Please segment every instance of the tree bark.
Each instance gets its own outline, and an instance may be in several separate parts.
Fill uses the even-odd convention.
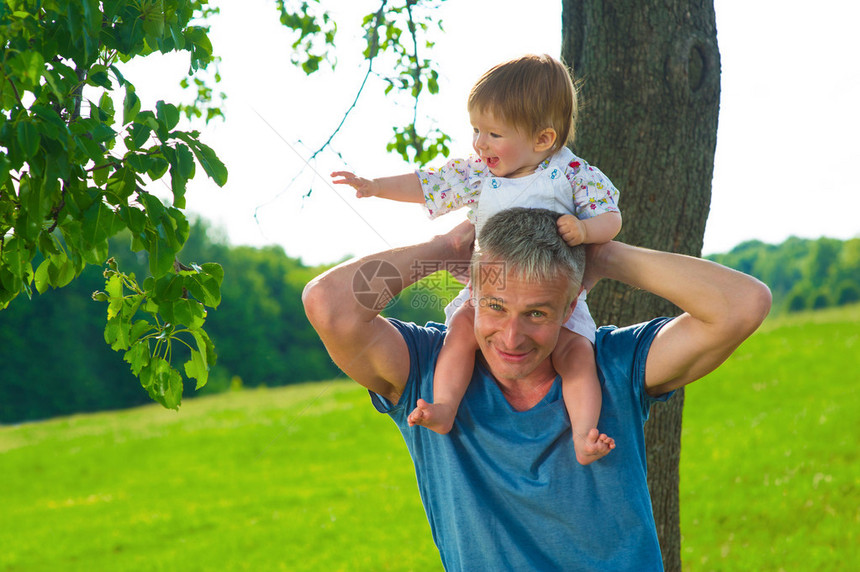
[[[562,29],[562,59],[571,67],[580,86],[580,106],[574,150],[588,162],[599,167],[620,189],[624,228],[617,239],[634,245],[699,256],[709,209],[719,108],[720,66],[713,0],[563,0]],[[681,570],[678,489],[683,390],[667,403],[653,408],[646,430],[649,488],[666,571]],[[589,295],[589,305],[598,324],[628,325],[662,315],[676,315],[679,310],[667,302],[645,292],[638,292],[616,282],[602,281]]]

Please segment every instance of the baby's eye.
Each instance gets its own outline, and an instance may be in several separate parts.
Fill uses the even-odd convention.
[[[502,136],[499,134],[491,132],[490,135],[493,138],[499,138]]]

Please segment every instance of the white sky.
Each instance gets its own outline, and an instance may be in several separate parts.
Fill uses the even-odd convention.
[[[187,194],[189,211],[199,213],[227,232],[231,244],[279,244],[291,255],[313,265],[411,243],[444,231],[464,218],[458,213],[428,222],[420,207],[372,199],[356,200],[348,189],[330,187],[328,173],[346,167],[368,178],[409,172],[413,167],[385,150],[393,125],[409,123],[412,103],[385,98],[381,80],[371,81],[332,147],[308,166],[305,161],[331,134],[355,96],[363,74],[361,17],[377,8],[378,0],[325,2],[338,21],[338,67],[307,77],[289,63],[291,36],[279,23],[274,0],[221,1],[221,14],[212,20],[211,40],[221,58],[222,89],[227,93],[226,120],[201,129],[203,141],[215,149],[230,171],[228,185],[218,189],[200,169]],[[718,37],[722,61],[722,95],[711,212],[705,233],[704,254],[724,252],[748,238],[777,243],[790,236],[848,238],[860,235],[860,184],[856,173],[860,151],[860,4],[853,0],[821,0],[813,4],[796,0],[716,0]],[[463,156],[472,150],[465,100],[472,83],[492,65],[527,52],[559,55],[561,0],[532,0],[527,11],[520,0],[447,0],[439,12],[446,33],[435,33],[436,48],[422,56],[437,60],[442,94],[424,100],[418,125],[437,125],[452,137],[451,156]],[[161,98],[174,102],[182,97],[175,87],[187,67],[187,58],[152,57],[144,64],[125,69],[146,107]],[[150,187],[164,193],[163,184]]]

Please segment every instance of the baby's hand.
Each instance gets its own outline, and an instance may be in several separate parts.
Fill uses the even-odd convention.
[[[585,243],[587,239],[587,234],[586,225],[580,220],[572,215],[567,214],[560,216],[557,222],[558,231],[560,235],[570,247],[575,246]]]
[[[332,172],[330,176],[334,178],[333,184],[342,184],[351,186],[356,192],[356,197],[360,198],[376,196],[378,190],[375,181],[359,177],[350,172],[344,171]]]

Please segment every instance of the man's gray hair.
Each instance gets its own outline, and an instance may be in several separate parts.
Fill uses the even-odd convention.
[[[536,283],[565,277],[570,281],[574,297],[579,290],[585,267],[585,251],[583,246],[569,247],[558,233],[557,224],[559,213],[545,209],[533,209],[516,207],[502,211],[489,218],[483,226],[472,258],[471,275],[473,287],[481,285],[482,272],[490,271],[491,266],[482,267],[493,262],[493,268],[501,262],[505,275]]]

